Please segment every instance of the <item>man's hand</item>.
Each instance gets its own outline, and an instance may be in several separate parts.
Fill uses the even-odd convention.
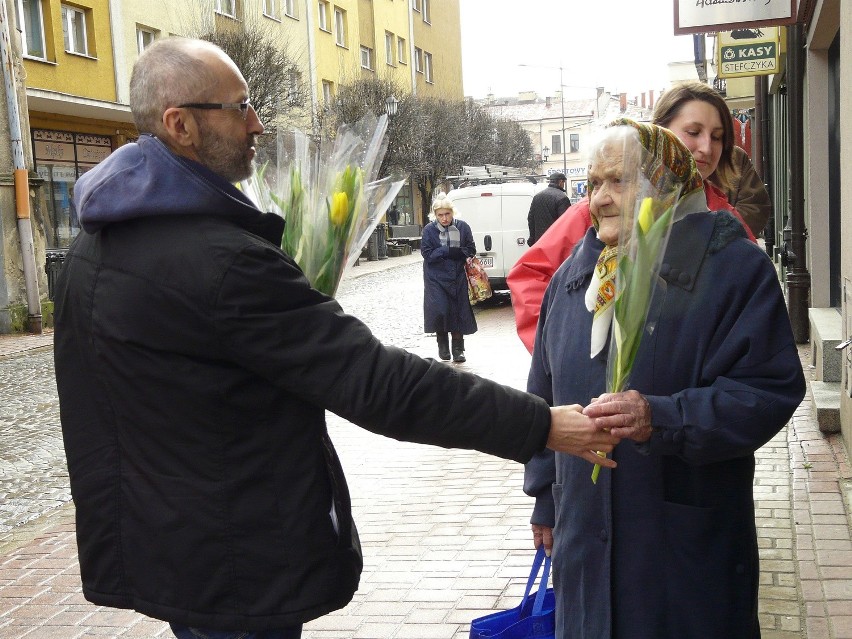
[[[553,544],[553,539],[552,528],[542,525],[536,524],[532,524],[531,528],[533,533],[534,546],[537,550],[544,543],[545,553],[547,557],[551,556]]]
[[[615,468],[616,464],[612,459],[599,457],[594,451],[609,452],[621,441],[622,437],[607,431],[595,425],[595,421],[584,415],[581,406],[576,404],[569,406],[559,406],[551,408],[551,427],[547,442],[547,447],[555,451],[574,455],[585,459],[591,463],[600,465],[608,468]]]
[[[645,398],[634,389],[626,392],[616,393],[606,393],[597,398],[582,411],[584,415],[591,418],[596,428],[619,438],[628,439],[641,443],[648,441],[652,433],[651,423],[652,419],[650,406]]]

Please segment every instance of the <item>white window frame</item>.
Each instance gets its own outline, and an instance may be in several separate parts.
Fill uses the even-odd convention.
[[[333,82],[326,80],[322,80],[322,89],[324,105],[326,106],[330,106],[333,99]]]
[[[424,74],[426,82],[431,83],[433,82],[433,58],[432,53],[424,52]]]
[[[395,66],[395,57],[394,36],[392,33],[385,31],[385,38],[386,62],[389,66]]]
[[[287,73],[288,81],[288,93],[287,100],[290,105],[295,105],[298,101],[302,81],[301,77],[301,73],[297,68],[293,68]]]
[[[86,16],[84,10],[69,5],[61,4],[61,16],[63,28],[63,41],[66,52],[85,56],[89,56],[88,47],[86,21]],[[75,28],[79,25],[80,29]]]
[[[360,48],[360,55],[361,67],[368,70],[373,70],[373,65],[372,61],[373,57],[373,50],[370,48],[362,45]]]
[[[319,0],[318,5],[318,15],[319,13],[318,22],[319,28],[324,31],[329,32],[331,31],[329,23],[329,18],[328,14],[329,4],[326,0]]]
[[[25,57],[43,60],[47,60],[47,51],[44,26],[42,6],[41,0],[16,0],[15,5],[17,23],[20,27],[23,54]],[[33,34],[37,35],[39,40],[40,51],[32,48],[34,38],[29,37]],[[38,24],[34,25],[30,21],[33,5],[37,13]],[[24,2],[26,1],[30,9],[29,13],[24,11]]]
[[[421,0],[411,0],[412,9],[417,12],[421,12]]]
[[[263,0],[263,15],[277,20],[280,18],[278,11],[278,0]]]
[[[580,135],[576,133],[570,133],[569,136],[569,153],[576,153],[580,151]]]
[[[430,0],[421,0],[421,9],[423,22],[431,24]]]
[[[294,18],[298,18],[297,9],[295,0],[284,0],[283,5],[284,14],[289,17]]]
[[[157,32],[151,29],[143,27],[137,25],[136,29],[137,45],[137,50],[140,54],[156,40]],[[145,43],[145,36],[149,36],[149,41]]]
[[[423,73],[423,53],[421,48],[415,47],[414,52],[414,60],[415,72],[419,73]]]
[[[345,10],[344,10],[336,6],[334,8],[334,27],[335,41],[338,46],[345,47],[347,46],[346,32],[346,23]]]
[[[216,0],[215,5],[215,11],[227,17],[236,18],[237,6],[237,0]]]
[[[407,52],[406,39],[397,36],[397,52],[398,60],[399,64],[406,65],[407,63]]]

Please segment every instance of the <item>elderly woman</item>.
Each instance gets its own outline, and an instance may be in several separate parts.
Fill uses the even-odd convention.
[[[454,362],[461,363],[466,361],[464,350],[464,336],[476,332],[477,326],[469,300],[465,261],[476,254],[476,249],[471,230],[468,224],[455,218],[455,206],[445,193],[439,193],[432,205],[435,220],[424,228],[421,244],[421,253],[424,259],[424,332],[436,333],[440,358],[447,362],[450,358],[449,332],[452,334],[452,358]]]
[[[542,453],[526,465],[524,490],[536,500],[532,518],[534,542],[552,550],[557,606],[557,638],[678,639],[689,637],[759,638],[757,604],[759,570],[752,488],[756,451],[784,426],[804,396],[805,383],[775,268],[765,253],[746,237],[743,227],[729,212],[708,212],[701,178],[692,155],[671,131],[622,119],[609,128],[591,156],[589,175],[590,210],[593,224],[568,260],[558,269],[546,290],[536,336],[528,389],[553,405],[579,404],[598,427],[622,439],[611,454],[618,467],[603,470],[596,484],[591,481],[592,464],[560,454]],[[607,260],[622,239],[621,218],[636,210],[635,172],[626,171],[627,151],[642,153],[637,176],[658,190],[658,202],[671,185],[676,188],[674,221],[642,339],[625,393],[605,393],[608,345],[594,342],[608,297],[602,293],[616,260]]]

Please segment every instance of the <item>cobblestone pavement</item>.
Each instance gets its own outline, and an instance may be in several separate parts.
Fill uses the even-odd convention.
[[[303,639],[465,639],[470,619],[493,609],[514,606],[522,591],[531,558],[529,525],[530,501],[521,493],[522,466],[477,453],[402,443],[368,433],[330,414],[329,427],[348,477],[366,562],[360,589],[348,607],[306,625]],[[81,597],[74,539],[73,509],[68,500],[53,380],[52,349],[17,354],[11,338],[0,338],[0,610],[0,639],[171,637],[165,625],[132,612],[95,607]],[[839,435],[825,436],[818,431],[807,399],[787,427],[758,453],[755,492],[761,561],[760,616],[764,639],[852,639],[852,546],[848,503],[852,474]],[[345,310],[362,318],[382,340],[426,357],[436,354],[435,337],[422,335],[422,277],[418,256],[366,263],[350,270],[338,295]],[[466,339],[468,362],[463,368],[523,388],[530,358],[514,335],[511,308],[503,297],[486,308],[477,308],[480,332]],[[809,358],[806,348],[801,351],[805,369]]]

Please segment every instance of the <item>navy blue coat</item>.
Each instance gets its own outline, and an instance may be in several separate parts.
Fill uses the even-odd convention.
[[[467,279],[464,266],[466,259],[476,254],[476,249],[470,226],[462,220],[456,219],[452,222],[460,231],[460,247],[441,246],[438,223],[433,221],[424,228],[421,244],[421,253],[424,259],[423,267],[424,279],[424,333],[445,332],[461,333],[465,335],[475,333],[477,326],[469,300]]]
[[[757,603],[759,571],[752,489],[755,451],[782,429],[805,395],[805,381],[777,276],[771,261],[755,244],[736,236],[742,233],[728,214],[695,213],[674,225],[662,268],[661,295],[650,310],[645,334],[628,384],[646,397],[652,410],[653,436],[645,445],[625,440],[614,449],[615,470],[602,469],[597,485],[590,480],[592,465],[579,458],[545,451],[526,465],[525,491],[537,498],[532,522],[554,527],[554,584],[557,589],[557,639],[677,639],[721,637],[728,639],[760,637]],[[572,255],[555,274],[543,301],[528,388],[554,405],[585,404],[604,391],[607,350],[590,360],[591,313],[585,309],[584,297],[601,244],[592,228]]]

